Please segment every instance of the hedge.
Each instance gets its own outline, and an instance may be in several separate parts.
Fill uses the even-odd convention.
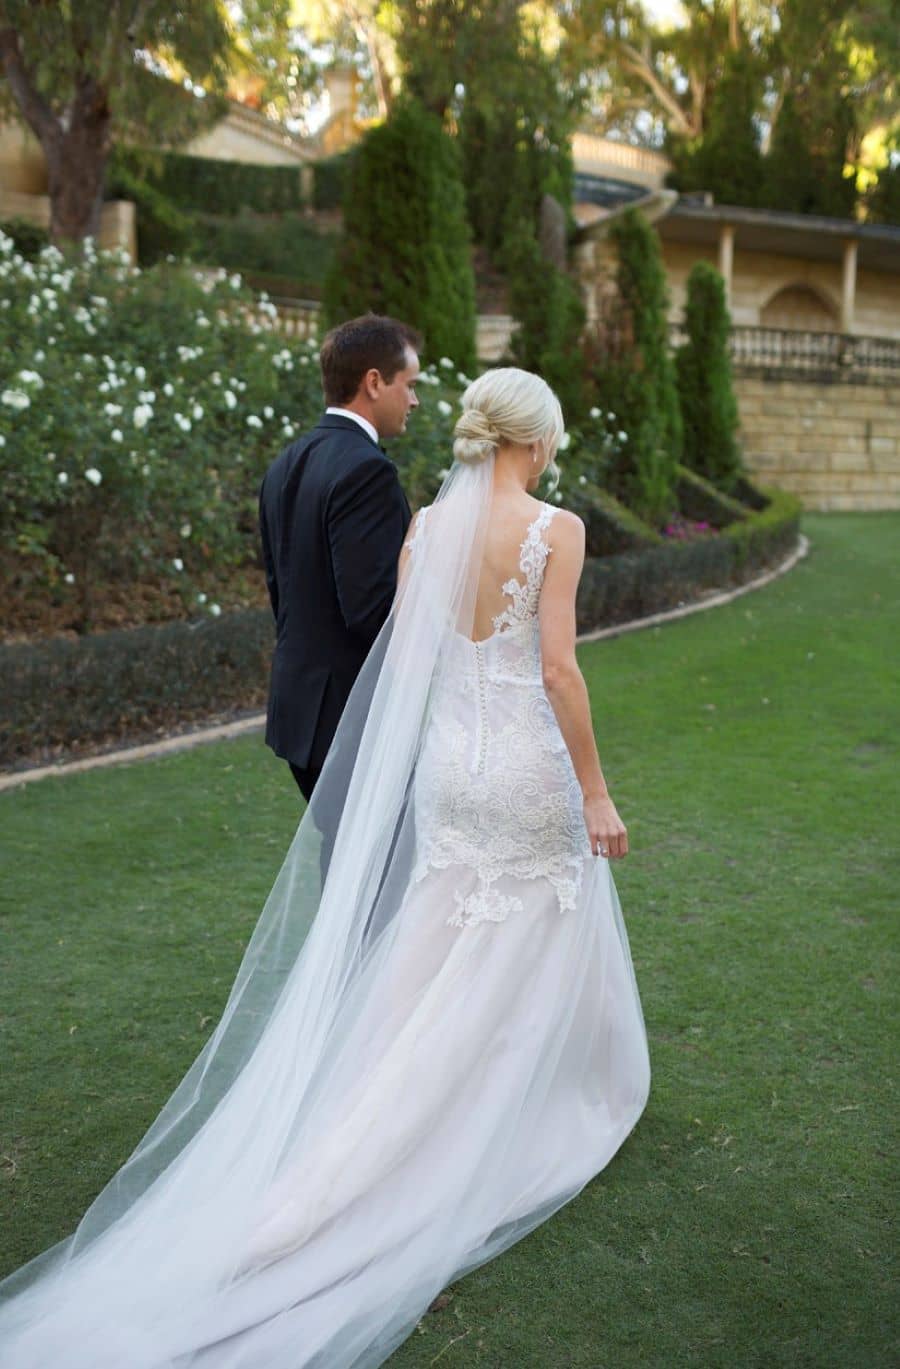
[[[163,195],[180,209],[215,214],[231,214],[246,206],[258,212],[272,212],[304,208],[307,202],[299,166],[271,166],[201,157],[167,151],[149,152],[119,146],[113,153],[110,169],[110,185],[115,186],[119,173],[123,171],[128,179],[136,177]]]
[[[578,595],[577,614],[581,631],[617,624],[674,608],[699,597],[706,591],[744,583],[764,569],[780,561],[796,545],[801,509],[799,500],[783,491],[771,489],[759,492],[769,501],[765,509],[733,523],[718,534],[687,541],[674,541],[613,557],[587,560]]]
[[[768,505],[765,499],[760,500],[758,493],[754,490],[757,502],[742,501],[719,489],[707,479],[682,465],[677,465],[676,470],[676,491],[680,513],[689,519],[706,522],[716,529],[722,529],[739,520],[746,518],[750,508],[764,508]]]
[[[588,557],[606,557],[663,543],[664,539],[659,533],[608,491],[589,481],[567,489],[564,503],[582,518],[586,526],[586,548]]]
[[[214,714],[263,704],[274,632],[269,611],[247,610],[200,622],[177,622],[75,638],[0,646],[0,766],[8,768],[38,759],[48,760],[64,752],[144,739]],[[764,510],[732,524],[720,534],[686,542],[662,542],[587,561],[578,598],[578,626],[582,632],[672,608],[711,589],[741,583],[784,557],[796,543],[801,505],[792,495],[773,490],[760,493],[770,501]]]
[[[260,213],[296,210],[309,207],[310,194],[304,184],[301,166],[259,165],[161,150],[152,152],[120,145],[113,152],[109,174],[110,187],[114,190],[119,179],[138,178],[162,194],[180,209],[211,214],[233,214],[246,206]],[[339,209],[343,199],[348,168],[352,159],[351,151],[306,164],[312,171],[311,203],[315,209]]]
[[[214,714],[264,703],[274,634],[271,613],[260,610],[246,610],[200,621],[179,621],[74,638],[54,638],[32,643],[14,643],[0,647],[0,766],[9,767],[34,758],[51,759],[62,751],[94,749],[102,745],[146,740],[190,721],[200,721]]]

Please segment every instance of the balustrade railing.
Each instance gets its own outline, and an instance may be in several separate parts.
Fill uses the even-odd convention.
[[[769,375],[773,378],[784,377],[808,378],[828,382],[844,380],[866,383],[887,384],[900,381],[900,339],[750,326],[733,326],[729,339],[732,362],[736,371]],[[673,345],[681,345],[685,337],[683,326],[675,325],[672,330]]]

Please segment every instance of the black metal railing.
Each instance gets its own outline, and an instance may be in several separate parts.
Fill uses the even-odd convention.
[[[779,377],[807,378],[831,383],[843,380],[860,383],[887,384],[900,382],[900,339],[750,326],[734,326],[730,335],[730,351],[735,371]],[[675,324],[672,331],[673,346],[681,345],[685,338],[683,327]]]

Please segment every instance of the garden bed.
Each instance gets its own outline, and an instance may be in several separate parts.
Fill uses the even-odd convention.
[[[270,610],[253,608],[189,622],[179,621],[92,634],[78,638],[62,637],[0,645],[0,767],[17,768],[124,744],[142,743],[185,726],[261,706],[265,701],[273,633]],[[578,626],[582,633],[679,606],[704,596],[708,591],[744,583],[779,561],[797,544],[799,502],[782,492],[768,491],[768,507],[728,526],[723,532],[685,541],[669,541],[587,561],[578,598]]]

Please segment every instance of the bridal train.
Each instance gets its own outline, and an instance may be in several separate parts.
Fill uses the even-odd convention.
[[[360,680],[320,784],[251,942],[222,1022],[156,1123],[69,1240],[7,1282],[0,1320],[0,1365],[17,1369],[375,1369],[405,1337],[442,1287],[516,1242],[571,1198],[609,1162],[639,1119],[650,1089],[647,1044],[628,943],[609,863],[589,851],[573,767],[542,685],[538,612],[554,510],[545,504],[523,533],[518,571],[502,585],[504,605],[488,638],[473,640],[472,611],[490,502],[490,465],[457,468],[410,538],[408,570],[393,617]],[[323,888],[317,858],[324,840],[335,843]]]

